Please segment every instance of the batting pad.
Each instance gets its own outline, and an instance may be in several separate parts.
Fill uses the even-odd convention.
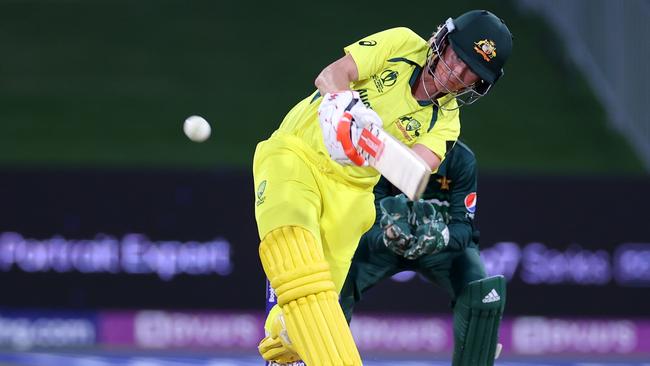
[[[261,261],[265,271],[277,296],[278,304],[282,309],[290,341],[297,352],[307,365],[357,366],[362,364],[359,354],[338,301],[338,297],[331,276],[328,263],[324,260],[322,249],[310,232],[300,227],[287,226],[272,231],[263,239],[259,249]]]
[[[506,284],[503,276],[499,275],[475,281],[469,283],[457,299],[454,308],[454,338],[455,344],[452,366],[493,366],[500,322],[505,307]]]

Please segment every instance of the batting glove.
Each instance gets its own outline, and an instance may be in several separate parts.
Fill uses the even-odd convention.
[[[319,107],[318,113],[325,146],[332,159],[343,165],[350,165],[367,166],[367,162],[358,146],[362,131],[372,125],[378,128],[382,125],[381,118],[372,110],[366,107],[361,100],[358,91],[343,91],[336,93],[326,93]]]

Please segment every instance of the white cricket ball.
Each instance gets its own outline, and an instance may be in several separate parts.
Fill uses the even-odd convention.
[[[209,123],[202,117],[194,115],[187,118],[184,122],[183,126],[183,130],[186,136],[191,140],[195,142],[202,142],[206,140],[210,137],[211,133],[211,127]]]

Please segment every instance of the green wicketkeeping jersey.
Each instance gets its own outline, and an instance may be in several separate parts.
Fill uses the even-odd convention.
[[[471,242],[478,243],[479,232],[474,225],[474,219],[476,211],[477,195],[477,177],[476,160],[474,154],[466,145],[459,141],[449,152],[436,173],[432,175],[422,198],[431,203],[442,213],[449,228],[450,234],[450,240],[449,245],[451,249],[463,249]],[[382,217],[379,207],[379,201],[385,197],[400,194],[399,190],[382,177],[374,189],[377,214],[377,221]]]

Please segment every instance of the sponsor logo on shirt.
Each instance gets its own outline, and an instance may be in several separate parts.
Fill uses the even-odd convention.
[[[475,192],[471,192],[465,197],[464,202],[466,208],[468,212],[468,217],[472,218],[473,220],[476,209],[477,199],[477,193]]]
[[[360,98],[364,105],[368,108],[372,108],[370,103],[369,101],[368,90],[366,89],[359,89],[355,90],[359,93]]]
[[[358,42],[358,44],[362,46],[374,46],[378,43],[376,41],[372,40],[363,40]]]

